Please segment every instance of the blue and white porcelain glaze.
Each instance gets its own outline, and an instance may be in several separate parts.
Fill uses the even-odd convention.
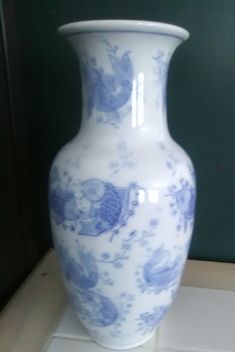
[[[68,24],[60,28],[59,32],[67,38],[78,54],[83,84],[82,124],[79,134],[58,153],[51,168],[49,193],[51,222],[55,246],[61,264],[65,283],[72,306],[93,339],[101,345],[115,349],[126,349],[140,345],[151,337],[169,308],[178,286],[187,256],[193,227],[195,202],[195,178],[192,164],[188,156],[173,140],[168,131],[166,113],[166,85],[169,62],[176,47],[188,38],[188,32],[179,27],[160,23],[116,20],[112,21],[93,21]]]

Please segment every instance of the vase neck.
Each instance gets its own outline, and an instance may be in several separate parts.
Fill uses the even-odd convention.
[[[152,33],[120,32],[94,32],[74,35],[69,38],[78,55],[81,69],[83,102],[82,121],[81,129],[88,134],[103,136],[116,135],[143,133],[150,135],[159,140],[163,140],[169,137],[166,112],[166,89],[167,75],[170,59],[175,49],[181,42],[180,38],[169,35]]]

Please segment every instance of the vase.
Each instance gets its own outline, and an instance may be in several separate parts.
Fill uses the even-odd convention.
[[[50,173],[49,195],[51,224],[56,252],[58,256],[70,302],[79,319],[87,329],[92,339],[102,346],[114,349],[129,349],[142,344],[152,337],[171,304],[179,284],[188,252],[193,227],[195,202],[195,183],[194,170],[190,159],[185,152],[170,136],[167,125],[166,106],[166,84],[169,61],[176,47],[189,37],[188,32],[177,26],[145,21],[102,20],[70,23],[59,28],[59,33],[65,36],[75,50],[79,59],[82,82],[82,120],[79,134],[61,149],[54,161]]]

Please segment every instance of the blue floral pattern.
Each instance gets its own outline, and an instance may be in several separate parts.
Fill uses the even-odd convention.
[[[159,220],[156,218],[151,218],[146,228],[141,231],[134,229],[129,233],[128,238],[124,240],[123,245],[127,245],[129,243],[133,244],[137,243],[142,247],[148,247],[149,242],[148,241],[150,237],[156,236],[156,232],[159,225]],[[149,249],[150,248],[147,248],[147,252]]]
[[[168,157],[168,159],[166,161],[166,165],[169,171],[171,172],[172,176],[175,176],[177,172],[177,168],[180,163],[180,160],[174,156],[170,154]]]
[[[114,267],[120,269],[124,267],[124,262],[130,259],[130,253],[132,249],[136,244],[144,248],[146,248],[147,252],[151,250],[148,246],[148,239],[156,235],[156,229],[158,226],[159,222],[156,218],[152,218],[149,223],[149,226],[145,229],[141,231],[137,231],[136,229],[132,229],[128,234],[122,241],[121,248],[120,246],[120,251],[112,255],[110,253],[106,252],[103,253],[101,258],[97,260],[97,262],[106,264],[110,264]],[[115,236],[119,236],[119,233],[116,233]]]
[[[112,171],[111,177],[112,176],[118,173],[124,169],[124,168],[129,169],[134,168],[136,165],[136,163],[134,159],[134,153],[128,150],[128,147],[126,142],[124,141],[119,143],[117,148],[118,152],[118,160],[112,161],[109,165],[109,167]]]
[[[89,57],[85,54],[81,63],[81,69],[84,80],[84,84],[86,89],[87,97],[86,105],[88,119],[94,111],[106,113],[98,117],[97,122],[101,122],[110,124],[116,127],[118,127],[125,115],[120,109],[127,104],[130,98],[132,90],[133,70],[129,50],[120,55],[118,52],[120,47],[110,45],[108,41],[103,40],[103,44],[105,45],[112,72],[107,74],[97,61],[95,57]]]
[[[159,95],[156,104],[158,108],[162,102],[163,106],[163,111],[166,111],[166,87],[167,75],[169,59],[169,54],[168,54],[161,50],[159,50],[156,56],[153,57],[155,63],[154,72],[154,73],[156,77],[156,83],[157,87],[161,87],[162,90]]]
[[[188,181],[182,178],[179,183],[179,186],[174,185],[169,188],[169,192],[168,197],[169,195],[171,200],[170,205],[172,211],[172,215],[177,217],[177,225],[176,227],[177,231],[181,231],[186,232],[187,229],[191,229],[193,225],[195,209],[196,193],[195,186],[190,184]]]
[[[88,324],[99,327],[106,327],[112,325],[118,319],[119,315],[118,309],[114,303],[107,297],[101,294],[91,291],[87,291],[83,292],[81,291],[72,296],[72,302],[79,314],[81,320]]]
[[[57,244],[57,253],[59,254],[64,271],[64,275],[66,280],[75,287],[81,289],[90,289],[96,286],[99,278],[98,269],[95,259],[91,252],[87,252],[83,250],[79,249],[75,260],[74,258],[69,255],[68,250],[63,246]]]
[[[78,247],[76,259],[70,255],[68,250],[64,244],[55,241],[56,248],[58,253],[63,270],[64,278],[67,283],[68,290],[72,304],[78,312],[80,318],[84,323],[99,327],[113,326],[113,330],[109,333],[113,334],[111,335],[120,333],[119,329],[124,321],[132,306],[135,296],[126,292],[122,292],[119,298],[111,298],[106,296],[97,288],[99,283],[103,285],[113,285],[113,282],[108,271],[101,272],[98,268],[98,263],[92,253],[87,251],[78,243]]]
[[[69,255],[69,252],[65,245],[59,244],[55,242],[57,253],[60,257],[62,266],[65,278],[70,284],[77,288],[82,289],[90,289],[95,287],[98,283],[98,281],[105,285],[113,286],[114,283],[109,271],[105,270],[98,270],[98,266],[100,261],[95,258],[91,251],[88,251],[77,241],[76,247],[78,247],[76,257],[76,259]]]
[[[135,297],[131,292],[123,292],[118,295],[107,294],[105,287],[109,290],[115,287],[114,276],[114,270],[121,270],[124,266],[128,266],[133,248],[138,248],[147,259],[143,262],[138,264],[135,270],[136,286],[143,293],[157,295],[165,291],[170,300],[179,283],[184,261],[184,246],[178,248],[179,252],[178,256],[172,257],[172,253],[162,245],[156,249],[152,249],[151,238],[158,235],[158,229],[161,225],[161,218],[157,217],[150,218],[146,227],[139,229],[131,226],[126,228],[125,234],[122,228],[127,226],[127,220],[135,214],[135,208],[139,206],[138,199],[139,186],[134,183],[126,187],[118,187],[112,183],[103,181],[99,179],[75,180],[67,171],[61,176],[55,166],[50,174],[51,187],[50,198],[51,210],[55,223],[72,233],[88,236],[98,236],[111,230],[107,244],[115,240],[118,244],[117,249],[110,251],[108,246],[102,251],[94,253],[81,244],[81,237],[76,237],[76,254],[71,255],[65,245],[56,243],[58,253],[61,259],[65,279],[72,302],[82,322],[86,325],[93,327],[93,333],[99,335],[99,328],[107,328],[109,336],[120,336],[125,322],[129,313],[132,308]],[[135,328],[144,335],[153,332],[167,310],[167,306],[157,306],[152,310],[140,312]],[[190,219],[190,200],[188,206],[180,205],[184,199],[180,192],[186,189],[191,191],[192,186],[186,180],[181,180],[177,187],[171,187],[167,196],[171,198],[170,209],[176,208],[178,212],[185,214],[186,219]],[[187,221],[186,229],[190,225]],[[191,198],[186,196],[186,201]]]
[[[124,264],[123,265],[123,261],[127,261],[130,257],[129,256],[129,249],[123,248],[122,249],[120,253],[116,253],[112,255],[109,253],[105,252],[103,253],[101,258],[99,259],[98,260],[99,263],[110,264],[114,267],[117,268],[123,268]]]
[[[137,281],[139,287],[142,292],[153,293],[157,294],[161,292],[169,289],[177,284],[179,279],[179,275],[182,269],[182,263],[183,265],[182,257],[179,255],[176,259],[172,260],[171,253],[170,251],[166,250],[161,246],[153,252],[150,258],[146,261],[144,265],[139,267],[139,268],[136,272]]]
[[[138,203],[138,196],[137,185],[133,183],[126,187],[117,187],[109,182],[105,182],[99,179],[90,179],[73,185],[72,178],[68,176],[68,183],[66,187],[61,186],[60,178],[57,176],[52,185],[50,192],[50,207],[53,218],[58,225],[62,225],[64,229],[67,229],[80,235],[89,236],[99,236],[107,231],[111,231],[120,227],[125,226],[129,217],[134,215],[134,210]]]
[[[155,306],[152,312],[147,312],[141,313],[138,319],[138,327],[139,327],[137,331],[142,333],[143,335],[148,334],[154,331],[164,316],[168,309],[168,306],[163,305],[163,306]]]
[[[113,336],[118,336],[121,332],[121,327],[126,318],[129,313],[132,306],[132,303],[135,297],[131,295],[126,292],[122,292],[119,297],[112,299],[105,296],[99,292],[99,290],[93,291],[89,290],[84,292],[82,291],[74,291],[69,293],[72,304],[75,309],[78,313],[81,320],[85,325],[88,324],[94,327],[110,327],[109,333]],[[94,329],[93,333],[97,332],[95,330]],[[98,336],[100,334],[97,331]]]

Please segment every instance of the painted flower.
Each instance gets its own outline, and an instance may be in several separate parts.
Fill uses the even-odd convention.
[[[131,243],[129,242],[123,242],[122,247],[123,250],[128,251],[131,249]]]
[[[105,251],[102,255],[102,259],[107,260],[110,258],[110,254],[106,252]]]
[[[64,190],[60,187],[59,186],[56,188],[51,190],[49,195],[50,207],[53,216],[57,224],[61,224],[66,220],[72,221],[73,220],[77,219],[79,217],[79,213],[76,202],[76,199],[73,192],[69,190]]]
[[[151,312],[145,312],[141,314],[140,315],[138,321],[139,319],[139,330],[143,332],[144,334],[153,331],[158,325],[164,316],[168,308],[168,306],[158,306],[160,307],[155,307],[153,311]]]
[[[175,193],[175,198],[177,206],[180,211],[187,219],[191,219],[194,215],[195,205],[195,200],[196,196],[195,192],[195,188],[189,186],[188,183],[183,183],[182,186],[182,188]]]
[[[153,219],[150,220],[150,225],[151,227],[155,227],[158,226],[159,222],[158,219],[153,218]]]
[[[105,186],[103,182],[97,179],[90,179],[82,183],[82,189],[83,193],[87,199],[93,202],[100,201],[104,195],[105,191]]]
[[[85,291],[87,292],[82,292],[75,296],[72,300],[75,307],[78,311],[81,319],[82,320],[91,325],[99,327],[104,327],[109,326],[115,323],[119,317],[119,313],[117,308],[115,304],[107,297],[98,293],[91,291]]]
[[[185,233],[188,227],[193,225],[193,222],[195,210],[196,192],[195,187],[190,185],[188,181],[182,179],[180,182],[180,187],[174,186],[170,188],[170,195],[172,200],[170,204],[172,211],[172,215],[179,215],[179,219],[177,229],[181,230],[182,227]]]

